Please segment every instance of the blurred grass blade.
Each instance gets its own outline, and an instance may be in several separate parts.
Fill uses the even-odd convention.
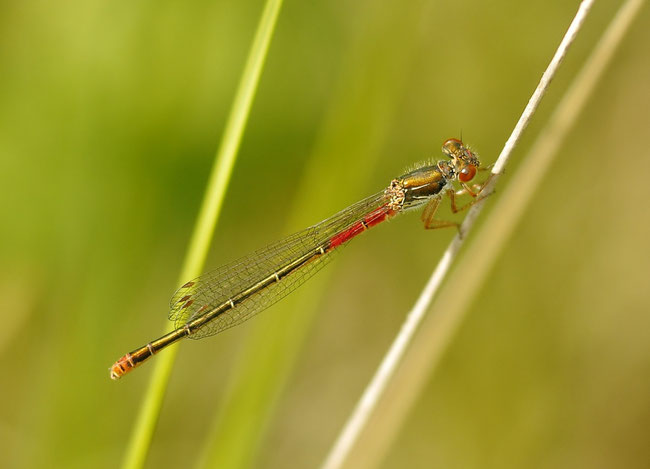
[[[405,355],[397,372],[383,395],[375,413],[371,417],[353,452],[345,462],[346,467],[362,468],[375,467],[380,463],[400,430],[402,424],[452,339],[468,308],[506,244],[557,154],[558,149],[574,125],[629,27],[643,4],[643,0],[628,0],[619,10],[580,72],[571,85],[510,183],[501,195],[490,216],[477,234],[470,247],[431,308],[438,313],[428,315]]]
[[[201,273],[229,182],[237,153],[261,74],[281,5],[282,0],[268,0],[261,17],[236,94],[210,176],[202,204],[179,279],[179,285],[188,279],[196,277]],[[143,466],[150,446],[177,351],[177,346],[173,346],[155,359],[155,366],[152,377],[142,403],[123,463],[123,468],[139,468]],[[168,323],[165,332],[171,330],[172,324]]]

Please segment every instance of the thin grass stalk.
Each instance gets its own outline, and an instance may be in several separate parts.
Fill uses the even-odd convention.
[[[377,466],[398,434],[402,424],[430,377],[463,319],[464,315],[500,254],[503,250],[557,154],[558,149],[575,123],[629,26],[642,6],[643,0],[628,0],[619,11],[558,106],[522,164],[493,210],[492,215],[481,228],[470,247],[431,308],[439,313],[426,318],[404,357],[395,377],[386,390],[368,427],[368,431],[361,437],[354,452],[347,461],[349,467],[366,468]]]
[[[282,0],[268,0],[265,5],[238,87],[221,142],[215,156],[215,160],[179,278],[179,285],[201,273],[221,210],[245,127],[250,111],[282,3]],[[175,345],[170,347],[156,359],[156,364],[148,387],[141,405],[122,465],[123,468],[135,469],[144,466],[178,349]],[[166,323],[165,332],[169,332],[172,327],[171,323]]]
[[[459,251],[467,234],[472,228],[483,207],[483,202],[472,207],[461,225],[460,234],[454,238],[445,252],[413,308],[409,313],[402,327],[379,367],[356,406],[322,465],[322,469],[337,469],[348,463],[348,457],[362,434],[368,427],[368,422],[381,400],[385,400],[386,390],[398,367],[402,363],[407,349],[411,344],[416,332],[439,289]],[[574,18],[556,52],[505,145],[494,166],[491,179],[484,190],[487,196],[494,190],[494,186],[532,117],[540,104],[541,100],[584,22],[589,11],[593,4],[593,0],[583,0]],[[435,342],[428,337],[430,347],[442,351],[450,340],[455,327],[450,327],[448,335],[436,337]],[[353,465],[361,463],[366,465],[370,462],[370,451],[364,454],[368,459],[360,458],[348,467],[361,467]],[[403,400],[400,395],[393,403]]]

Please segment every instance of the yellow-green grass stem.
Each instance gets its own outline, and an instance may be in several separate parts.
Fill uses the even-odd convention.
[[[245,127],[250,111],[282,3],[282,0],[267,0],[238,87],[221,142],[215,156],[215,162],[212,169],[201,207],[179,278],[179,284],[200,274],[206,258],[214,231],[223,203]],[[122,467],[130,469],[140,468],[144,465],[150,446],[177,352],[177,346],[171,346],[157,358],[155,367],[138,414],[123,462]],[[169,323],[164,332],[169,332],[173,326]]]

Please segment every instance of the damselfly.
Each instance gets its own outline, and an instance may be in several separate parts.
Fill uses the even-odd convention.
[[[422,216],[425,227],[429,229],[459,225],[453,222],[439,220],[434,217],[443,196],[449,196],[453,213],[469,207],[483,198],[481,192],[484,186],[468,186],[479,170],[480,160],[461,140],[452,138],[443,143],[442,152],[451,160],[442,160],[432,165],[421,166],[392,181],[387,188],[345,209],[328,219],[211,272],[206,273],[182,285],[172,297],[169,319],[174,321],[175,330],[125,355],[111,366],[110,375],[113,380],[119,378],[164,348],[186,337],[198,339],[213,335],[243,322],[292,292],[328,262],[333,252],[364,231],[404,211],[425,205]],[[474,199],[462,207],[457,207],[455,196],[467,193]],[[456,181],[462,186],[458,191],[453,187]]]

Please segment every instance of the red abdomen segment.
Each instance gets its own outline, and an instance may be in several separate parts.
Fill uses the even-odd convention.
[[[337,234],[330,239],[330,243],[328,249],[332,249],[341,245],[350,240],[364,231],[384,221],[395,214],[397,214],[395,210],[389,208],[387,203],[371,212],[362,219],[343,231]]]
[[[122,376],[141,364],[153,355],[155,351],[151,343],[146,345],[126,354],[119,359],[111,366],[110,373],[111,379],[116,380],[122,377]]]
[[[136,365],[133,361],[130,354],[128,353],[115,362],[111,367],[110,371],[110,375],[111,379],[116,380],[118,379],[135,367]]]
[[[110,375],[111,379],[116,380],[120,378],[127,373],[147,360],[160,350],[190,334],[190,330],[187,325],[170,332],[155,340],[123,356],[114,363],[110,369]]]

